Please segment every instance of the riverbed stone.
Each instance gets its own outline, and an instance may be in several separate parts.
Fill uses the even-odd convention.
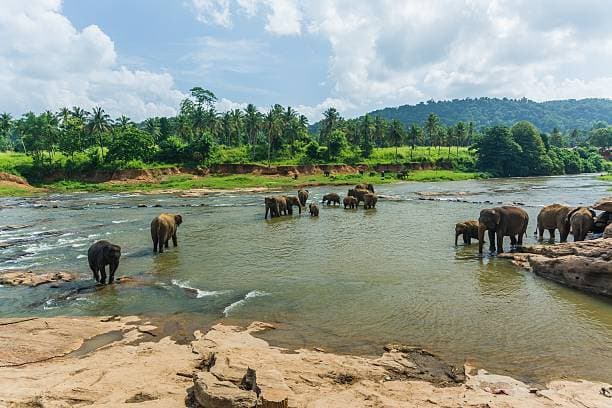
[[[4,273],[0,275],[0,284],[15,286],[28,286],[32,287],[44,284],[56,282],[68,282],[75,279],[75,275],[68,272],[60,271],[61,272],[35,273],[32,271],[26,271],[18,270]]]
[[[512,259],[513,263],[531,270],[538,275],[567,286],[591,293],[612,297],[612,239],[599,239],[577,242],[570,242],[553,245],[540,245],[528,246],[521,248],[521,253],[509,254],[505,256]]]

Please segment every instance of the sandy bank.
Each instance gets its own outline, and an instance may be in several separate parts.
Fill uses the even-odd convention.
[[[197,400],[211,407],[243,407],[256,406],[321,407],[611,407],[612,400],[601,393],[610,385],[600,383],[559,381],[551,382],[546,389],[536,390],[512,378],[468,370],[453,368],[423,350],[391,345],[381,357],[369,357],[330,354],[319,349],[290,351],[274,347],[252,334],[270,326],[256,322],[246,329],[218,324],[206,333],[195,332],[195,340],[178,344],[148,322],[136,317],[107,318],[93,317],[59,318],[0,319],[0,406],[17,407],[118,406],[176,407],[197,406]],[[255,380],[245,375],[248,367],[255,370]]]

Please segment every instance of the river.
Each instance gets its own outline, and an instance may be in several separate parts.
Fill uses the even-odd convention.
[[[530,216],[527,243],[534,243],[535,218],[542,205],[558,202],[586,206],[609,194],[610,185],[590,175],[538,178],[497,179],[456,182],[407,183],[379,186],[376,191],[383,196],[375,210],[346,210],[321,206],[320,218],[312,218],[305,213],[264,221],[263,194],[218,194],[185,198],[174,195],[104,194],[72,194],[0,199],[0,225],[26,225],[22,229],[0,231],[0,240],[14,245],[0,251],[0,270],[20,268],[49,271],[66,270],[79,274],[79,280],[55,288],[45,285],[34,288],[0,287],[0,316],[109,315],[181,315],[208,324],[218,321],[242,323],[259,320],[275,323],[279,329],[263,335],[273,343],[291,347],[318,346],[341,352],[376,354],[389,341],[422,346],[457,364],[470,361],[491,371],[510,374],[532,382],[563,377],[611,381],[612,370],[612,301],[584,294],[540,278],[514,266],[507,260],[477,254],[477,245],[454,247],[454,223],[478,217],[479,210],[502,203],[522,203]],[[108,239],[124,248],[117,276],[133,276],[138,282],[95,290],[85,255],[90,244],[99,239]],[[178,231],[179,247],[153,256],[149,228],[150,220],[162,211],[182,214],[184,222]],[[311,199],[319,200],[324,193],[335,191],[344,195],[348,187],[311,187]],[[418,200],[425,195],[436,200]]]

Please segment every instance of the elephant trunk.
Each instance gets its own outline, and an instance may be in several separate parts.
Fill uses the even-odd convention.
[[[479,224],[478,232],[479,248],[479,253],[483,253],[484,235],[486,230],[486,226],[483,224]]]
[[[462,234],[461,233],[456,231],[455,234],[455,246],[457,246],[458,242],[458,236]]]

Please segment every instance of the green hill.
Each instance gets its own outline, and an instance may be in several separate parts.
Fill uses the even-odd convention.
[[[573,99],[543,102],[535,102],[526,98],[520,99],[502,99],[482,97],[474,99],[469,98],[459,100],[422,102],[416,105],[405,105],[373,111],[371,115],[391,120],[398,119],[407,126],[413,123],[423,124],[430,113],[435,113],[440,117],[443,124],[452,125],[459,121],[472,122],[479,128],[497,124],[504,124],[511,125],[522,120],[530,121],[542,131],[549,132],[555,127],[562,131],[568,131],[574,129],[589,130],[596,121],[612,122],[612,99]],[[319,128],[316,123],[313,127]]]

